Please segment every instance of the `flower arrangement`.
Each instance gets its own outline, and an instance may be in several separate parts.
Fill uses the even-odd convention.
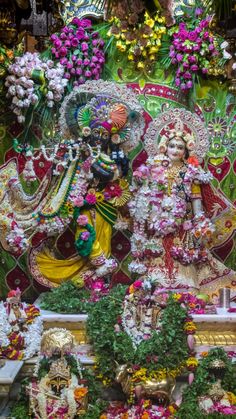
[[[70,81],[70,85],[77,86],[90,79],[99,79],[101,75],[104,62],[105,64],[104,41],[99,36],[98,32],[93,30],[91,21],[88,19],[80,19],[75,17],[70,24],[62,28],[59,34],[55,34],[51,35],[52,46],[51,51],[55,60],[58,60],[63,67],[65,72],[64,77]]]
[[[45,101],[45,105],[49,108],[52,108],[56,102],[60,102],[63,96],[65,87],[68,81],[64,77],[64,67],[60,64],[56,64],[51,60],[43,60],[38,53],[32,53],[28,52],[19,57],[16,57],[14,63],[9,66],[8,71],[11,74],[6,77],[5,85],[8,89],[7,93],[7,97],[11,98],[13,113],[16,114],[18,122],[22,123],[25,122],[25,112],[32,106],[36,107],[44,97]]]
[[[127,55],[128,61],[133,61],[137,69],[141,70],[156,61],[159,49],[160,49],[162,37],[166,33],[165,18],[161,16],[158,11],[152,18],[147,11],[146,11],[142,22],[133,21],[123,20],[116,17],[111,19],[112,26],[107,35],[115,39],[115,44],[118,51]]]
[[[210,26],[212,17],[210,15],[203,19],[203,9],[197,8],[194,11],[196,16],[191,16],[190,19],[180,23],[177,29],[173,28],[172,42],[170,49],[169,56],[171,59],[171,64],[176,65],[177,69],[175,79],[175,85],[181,88],[181,90],[186,91],[192,88],[196,78],[196,75],[200,73],[204,75],[208,74],[210,67],[216,65],[216,59],[219,55],[219,46],[215,36],[211,31]]]
[[[173,419],[175,416],[175,414],[178,409],[177,405],[173,403],[166,407],[154,405],[152,403],[150,400],[141,400],[137,405],[130,407],[111,407],[104,413],[100,417],[100,419],[131,419],[135,418],[146,419],[152,419],[157,418],[168,419],[166,418]]]

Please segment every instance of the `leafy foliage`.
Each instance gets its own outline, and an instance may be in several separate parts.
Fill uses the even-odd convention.
[[[89,291],[77,287],[70,281],[63,282],[61,286],[41,295],[42,297],[41,308],[43,309],[55,311],[61,313],[82,313],[86,312],[89,304],[87,301],[89,297]]]
[[[198,406],[198,396],[206,395],[211,385],[215,380],[214,376],[210,373],[209,368],[211,362],[216,359],[220,359],[224,361],[226,366],[226,372],[222,381],[222,386],[224,390],[236,393],[236,369],[234,364],[232,364],[224,350],[220,348],[213,348],[209,353],[207,357],[202,360],[195,374],[195,378],[191,386],[187,387],[183,394],[183,398],[182,403],[177,413],[177,418],[183,419],[201,419],[205,418],[210,419],[216,419],[224,417],[217,413],[207,415],[201,412]]]
[[[121,317],[123,308],[122,305],[125,293],[125,287],[120,285],[110,291],[112,293],[90,307],[87,328],[88,335],[94,348],[98,363],[100,373],[110,378],[114,378],[116,364],[138,364],[146,368],[150,371],[161,368],[166,369],[175,369],[188,358],[188,350],[185,333],[183,331],[184,324],[188,311],[184,308],[170,295],[167,305],[162,316],[162,329],[158,334],[154,332],[151,338],[143,342],[135,349],[129,336],[123,331],[115,332],[115,326]]]

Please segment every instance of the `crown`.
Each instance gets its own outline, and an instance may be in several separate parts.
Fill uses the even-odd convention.
[[[7,298],[7,302],[11,304],[16,303],[20,303],[21,299],[21,292],[19,288],[15,289],[17,290],[12,290],[8,293]]]
[[[52,362],[48,375],[48,376],[50,380],[51,381],[59,377],[62,379],[69,381],[67,380],[69,380],[71,376],[70,372],[70,368],[64,358],[61,358],[57,360]]]

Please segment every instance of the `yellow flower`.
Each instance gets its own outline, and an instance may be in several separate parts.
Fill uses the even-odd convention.
[[[155,21],[151,18],[150,17],[147,19],[145,19],[145,24],[149,26],[151,28],[153,28],[155,23]]]
[[[195,332],[197,328],[196,327],[196,326],[193,322],[189,321],[191,322],[186,322],[184,326],[184,330],[187,331]]]
[[[227,397],[231,405],[236,405],[236,396],[235,394],[231,392],[227,392],[226,395],[227,393]]]
[[[107,419],[107,415],[106,414],[102,414],[100,417],[100,419]]]
[[[128,60],[133,61],[134,57],[134,55],[130,53],[129,55],[128,53]]]
[[[135,290],[133,283],[131,286],[130,284],[129,290],[129,294],[133,294]]]
[[[126,51],[126,45],[121,41],[117,41],[116,45],[117,49],[121,51],[122,52]]]
[[[100,192],[96,192],[96,198],[97,202],[103,202],[104,200],[104,195]]]
[[[208,352],[207,351],[203,351],[200,355],[203,357],[207,357],[208,356]]]
[[[172,406],[170,405],[168,408],[171,414],[174,414],[176,411],[176,409]]]
[[[173,298],[178,301],[181,297],[181,294],[179,293],[175,293],[174,295],[173,293]]]
[[[191,366],[195,366],[195,368],[198,364],[198,360],[194,357],[189,357],[186,362],[187,367]]]

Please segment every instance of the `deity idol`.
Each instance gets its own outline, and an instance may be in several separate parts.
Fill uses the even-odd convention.
[[[235,284],[236,275],[232,270],[228,269],[211,254],[209,250],[213,245],[213,238],[215,234],[214,224],[211,220],[213,209],[217,207],[219,212],[226,208],[226,202],[224,198],[220,198],[209,185],[211,178],[210,174],[203,170],[201,164],[208,147],[208,134],[200,118],[185,109],[173,109],[163,113],[151,122],[147,131],[144,146],[148,154],[148,159],[145,165],[140,166],[133,174],[133,198],[129,204],[131,215],[134,221],[134,229],[132,239],[132,253],[135,259],[129,266],[131,271],[146,275],[141,278],[150,284],[169,289],[201,290],[212,294],[223,286],[231,286]]]
[[[71,279],[80,287],[86,280],[99,278],[111,272],[116,266],[116,262],[109,258],[112,227],[116,221],[118,208],[125,204],[130,197],[128,183],[121,178],[128,171],[128,160],[125,153],[139,141],[143,128],[143,120],[141,116],[141,107],[134,93],[125,87],[100,80],[98,81],[89,81],[75,90],[65,98],[61,108],[60,125],[60,144],[52,143],[35,153],[30,148],[27,152],[27,166],[24,175],[33,178],[32,169],[34,161],[41,155],[53,165],[53,177],[48,176],[44,179],[37,192],[31,196],[25,194],[21,185],[14,161],[11,161],[0,170],[0,180],[2,187],[0,225],[1,233],[1,242],[4,248],[19,254],[31,247],[31,239],[38,232],[57,238],[69,226],[75,230],[75,253],[66,259],[61,257],[56,246],[48,239],[30,252],[30,267],[35,280],[48,287],[57,286],[63,281]]]

